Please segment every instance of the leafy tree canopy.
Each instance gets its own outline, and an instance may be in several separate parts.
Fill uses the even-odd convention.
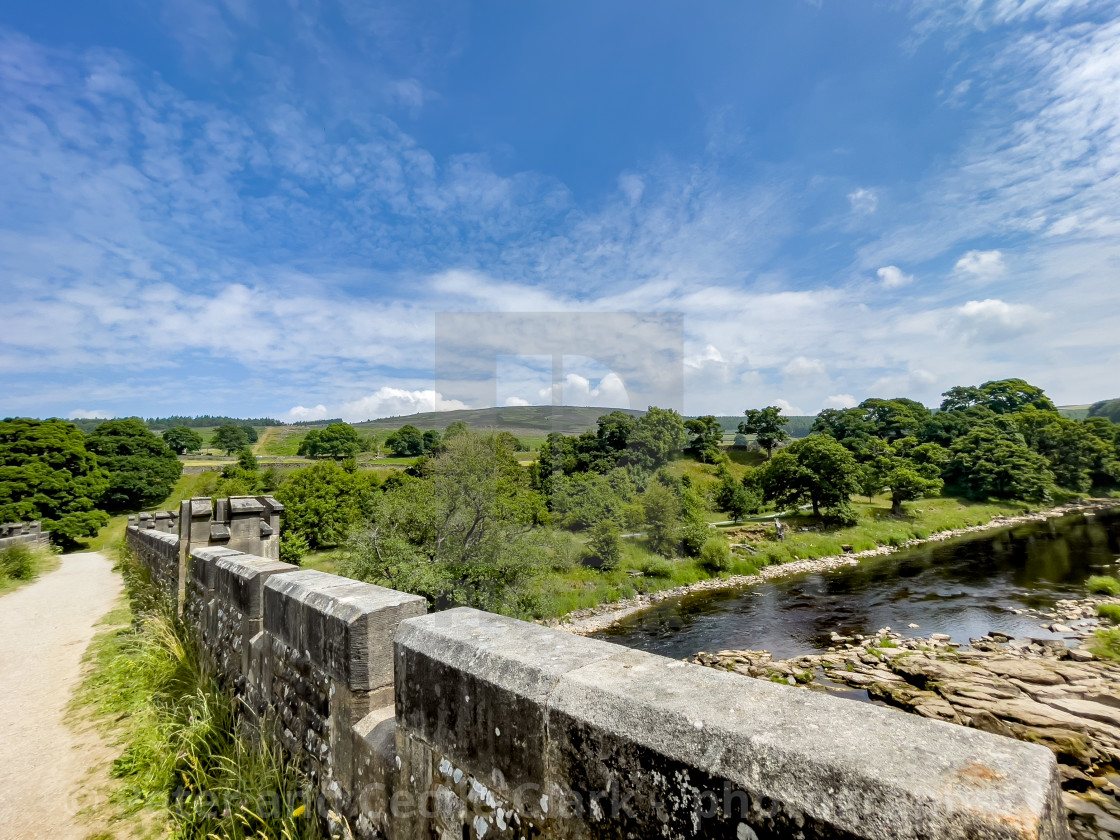
[[[226,424],[217,428],[212,436],[211,443],[212,447],[225,451],[228,455],[250,446],[251,441],[245,427],[233,424]]]
[[[345,540],[355,524],[368,519],[373,510],[373,497],[377,487],[375,474],[346,470],[336,462],[326,461],[298,470],[285,480],[275,492],[276,498],[285,505],[282,534],[291,534],[312,550],[337,546]]]
[[[739,423],[738,432],[745,434],[754,434],[760,446],[766,449],[768,458],[772,457],[774,446],[788,439],[789,435],[785,427],[789,420],[781,415],[782,408],[775,406],[770,406],[762,409],[750,409],[743,411],[747,418]]]
[[[953,444],[950,459],[944,470],[946,484],[960,494],[974,498],[998,498],[1048,501],[1054,477],[1045,458],[1029,449],[1022,435],[992,423],[976,427]]]
[[[978,387],[966,386],[956,386],[943,394],[944,400],[941,405],[941,411],[953,411],[983,406],[998,414],[1007,414],[1016,412],[1029,407],[1054,412],[1055,406],[1040,388],[1031,385],[1021,378],[985,382]]]
[[[321,430],[310,430],[300,444],[297,454],[312,457],[328,457],[340,460],[356,456],[362,450],[362,441],[356,429],[346,423],[334,423]]]
[[[88,438],[86,447],[109,472],[109,485],[102,497],[102,504],[108,511],[132,511],[161,502],[168,496],[182,472],[182,464],[173,452],[160,437],[149,431],[144,422],[137,418],[109,420],[98,426]]]
[[[173,451],[180,455],[199,452],[203,446],[203,438],[193,429],[186,426],[174,426],[166,430],[162,436],[164,443]]]
[[[703,463],[715,463],[722,454],[722,442],[723,432],[721,424],[716,417],[708,415],[684,421],[689,437],[688,445],[685,451],[693,455]]]
[[[832,515],[846,516],[850,495],[859,491],[858,466],[852,454],[841,444],[831,437],[820,434],[813,434],[806,438],[796,441],[776,455],[760,469],[759,479],[766,500],[784,508],[795,508],[808,502],[817,516],[825,509]]]
[[[109,516],[96,505],[109,485],[108,474],[87,449],[85,437],[76,426],[61,420],[35,420],[18,418],[0,421],[0,522],[41,520],[56,542],[69,544],[80,538],[94,536]]]

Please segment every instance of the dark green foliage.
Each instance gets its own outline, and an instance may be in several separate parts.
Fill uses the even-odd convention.
[[[1046,460],[1028,447],[1020,434],[1005,429],[993,423],[979,426],[953,444],[952,455],[944,470],[945,483],[954,491],[968,497],[980,499],[986,498],[1021,499],[1040,502],[1049,499],[1053,477]]]
[[[1030,407],[1047,411],[1056,411],[1055,406],[1040,388],[1031,385],[1024,380],[1015,378],[987,382],[978,387],[960,386],[952,388],[943,394],[944,400],[941,405],[941,412],[955,411],[979,406],[987,408],[997,414],[1010,414]]]
[[[250,445],[249,437],[244,426],[233,424],[226,424],[216,429],[211,441],[213,447],[224,451],[229,454],[239,451]]]
[[[425,451],[424,435],[419,429],[411,425],[405,425],[390,435],[386,441],[386,446],[396,455],[402,457],[413,457],[423,455]]]
[[[812,507],[815,516],[826,510],[833,514],[840,514],[848,505],[850,495],[859,491],[858,466],[850,452],[841,444],[827,435],[815,434],[795,442],[772,458],[770,462],[760,469],[759,476],[765,499],[781,508],[794,508],[808,502]]]
[[[182,472],[182,464],[161,438],[149,431],[143,421],[136,418],[109,420],[101,425],[87,438],[87,448],[109,473],[109,485],[102,496],[102,506],[108,511],[134,511],[160,502],[168,496]]]
[[[56,542],[67,544],[83,537],[92,537],[108,520],[108,515],[96,507],[108,486],[108,474],[86,448],[86,438],[74,425],[60,420],[8,419],[0,422],[0,522],[41,520]]]
[[[688,444],[685,451],[691,454],[703,463],[714,463],[722,453],[722,439],[723,433],[721,425],[716,417],[710,415],[686,420],[685,425],[689,438]]]
[[[679,533],[680,523],[683,513],[683,506],[680,496],[660,481],[652,481],[641,498],[647,529],[647,535],[650,549],[659,554],[670,556],[675,553],[679,545]]]
[[[611,571],[618,567],[622,556],[620,533],[617,525],[612,520],[602,520],[593,527],[587,547],[587,558],[588,564],[605,571]]]
[[[790,437],[785,427],[789,419],[781,416],[781,408],[776,406],[770,406],[762,409],[751,409],[745,410],[746,420],[739,422],[738,432],[745,434],[754,434],[759,445],[767,451],[768,458],[772,457],[774,447]]]
[[[323,462],[295,471],[276,491],[275,496],[284,505],[282,541],[287,533],[289,540],[301,539],[307,547],[314,550],[336,546],[343,542],[357,523],[366,521],[373,510],[373,497],[376,492],[376,478],[371,474],[348,471],[334,462]],[[294,552],[295,548],[290,546],[289,551]]]
[[[356,430],[350,425],[343,423],[334,423],[321,430],[311,430],[299,444],[298,455],[312,457],[327,457],[341,460],[355,457],[362,449],[362,442]]]
[[[248,471],[255,471],[259,468],[259,463],[251,448],[244,448],[238,454],[237,464],[240,469]]]
[[[717,471],[719,482],[716,488],[713,500],[716,509],[726,512],[733,520],[738,521],[758,512],[762,505],[762,497],[756,483],[756,477],[751,472],[744,478],[750,481],[737,481],[725,467]]]
[[[226,425],[232,425],[246,427],[264,427],[285,425],[281,421],[270,418],[247,418],[243,419],[221,416],[202,415],[197,417],[175,416],[160,418],[150,418],[146,420],[147,427],[154,431],[176,427],[205,428],[211,428]],[[311,421],[321,423],[326,421]]]
[[[687,439],[684,422],[678,412],[651,407],[646,414],[638,418],[620,411],[613,412],[598,418],[597,429],[573,437],[551,432],[540,451],[537,485],[548,491],[548,478],[557,473],[571,474],[585,472],[606,473],[617,467],[626,468],[638,475],[647,476],[667,462],[683,448]]]
[[[1086,492],[1090,490],[1096,477],[1100,480],[1107,480],[1108,474],[1113,468],[1114,453],[1113,447],[1095,435],[1090,427],[1083,423],[1063,418],[1054,413],[1046,412],[1024,412],[1020,426],[1027,442],[1032,448],[1046,459],[1058,486],[1076,492]]]
[[[1111,400],[1101,401],[1093,404],[1089,410],[1089,418],[1094,418],[1098,417],[1107,419],[1114,423],[1120,423],[1120,399],[1113,399]]]
[[[203,446],[203,439],[196,431],[186,426],[175,426],[166,430],[162,436],[164,443],[174,452],[181,455],[200,452]]]

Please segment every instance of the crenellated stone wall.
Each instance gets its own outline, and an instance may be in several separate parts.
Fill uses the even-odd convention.
[[[422,598],[210,544],[190,546],[183,588],[169,558],[180,556],[177,536],[136,524],[128,529],[128,543],[168,594],[181,593],[183,616],[194,627],[207,664],[251,712],[276,720],[281,742],[310,775],[320,794],[319,814],[338,814],[337,828],[360,838],[459,840],[503,838],[882,838],[1068,838],[1054,755],[1045,748],[883,708],[736,676],[468,608],[428,614]]]
[[[17,544],[27,545],[31,547],[47,547],[49,543],[49,534],[42,531],[41,524],[38,520],[30,522],[4,523],[0,524],[0,552]]]

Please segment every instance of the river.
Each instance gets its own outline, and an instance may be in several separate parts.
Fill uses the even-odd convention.
[[[676,658],[725,649],[769,650],[779,660],[829,648],[832,633],[869,635],[886,626],[907,635],[947,634],[961,644],[995,629],[1014,636],[1051,637],[1036,617],[1014,612],[1021,608],[1050,608],[1057,599],[1085,597],[1084,580],[1092,574],[1115,574],[1120,556],[1120,509],[1100,513],[1078,514],[923,546],[824,573],[806,573],[735,590],[701,593],[660,603],[596,635],[614,642]]]

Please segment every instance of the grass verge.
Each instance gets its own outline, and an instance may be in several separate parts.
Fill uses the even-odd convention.
[[[45,574],[58,568],[60,561],[57,555],[47,548],[16,544],[0,552],[0,596],[13,591]]]
[[[252,721],[218,685],[202,665],[194,641],[170,604],[155,596],[144,574],[128,556],[121,556],[121,566],[129,596],[128,603],[108,618],[113,626],[96,637],[87,655],[91,663],[76,702],[90,709],[122,751],[111,767],[118,784],[109,802],[121,819],[150,818],[166,824],[161,835],[181,840],[318,840],[323,836],[313,808],[314,796],[298,771],[263,734],[269,727]]]

